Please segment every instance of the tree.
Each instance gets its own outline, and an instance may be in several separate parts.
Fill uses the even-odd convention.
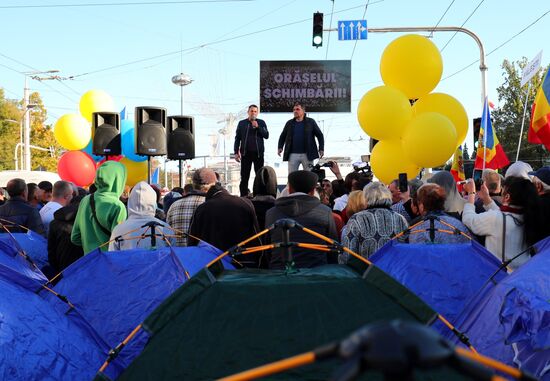
[[[44,170],[53,172],[57,172],[57,163],[63,149],[61,148],[55,139],[53,132],[53,126],[45,124],[47,113],[39,93],[35,92],[30,95],[30,103],[38,106],[30,111],[31,117],[31,144],[43,148],[52,149],[49,153],[41,150],[32,149],[32,161],[31,165],[33,170],[43,169]]]
[[[465,141],[464,145],[463,154],[463,160],[470,160],[470,156],[468,150],[467,144]]]
[[[20,128],[21,112],[18,107],[18,102],[14,100],[5,99],[4,89],[0,88],[0,138],[2,142],[0,145],[0,170],[10,170],[14,169],[14,150],[16,145],[20,139]]]
[[[53,147],[53,153],[37,150],[31,148],[32,156],[32,160],[31,165],[33,170],[40,169],[56,172],[58,159],[61,153],[61,148],[54,139],[52,126],[45,124],[47,113],[40,96],[36,91],[30,95],[30,103],[38,106],[29,111],[31,123],[31,145],[46,148]],[[23,101],[5,99],[4,90],[0,88],[0,138],[3,142],[0,145],[0,170],[11,170],[15,169],[14,156],[16,146],[21,140],[21,125],[23,113],[22,107]]]
[[[521,72],[527,63],[527,59],[525,57],[515,63],[504,60],[502,65],[504,81],[497,89],[499,102],[503,105],[492,112],[493,124],[499,140],[510,161],[514,162],[516,155],[519,136],[521,128],[523,112],[525,101],[525,94],[526,88],[520,88],[521,76]],[[525,118],[524,130],[521,139],[521,147],[519,156],[519,160],[527,162],[535,168],[544,166],[550,156],[542,145],[534,145],[527,142],[527,137],[530,118],[530,111],[537,91],[540,86],[542,80],[543,70],[539,69],[538,73],[531,79],[527,105],[527,114]]]

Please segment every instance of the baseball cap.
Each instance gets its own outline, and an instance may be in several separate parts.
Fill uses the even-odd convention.
[[[536,177],[545,184],[549,186],[550,186],[550,167],[546,166],[541,168],[536,171],[532,171],[528,174]]]

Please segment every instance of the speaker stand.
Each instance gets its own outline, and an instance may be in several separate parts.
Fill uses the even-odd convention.
[[[182,177],[183,175],[182,164],[182,160],[178,160],[179,164],[178,168],[179,170],[179,187],[182,188],[183,181]]]
[[[147,156],[147,183],[150,184],[151,182],[151,157],[149,156]]]

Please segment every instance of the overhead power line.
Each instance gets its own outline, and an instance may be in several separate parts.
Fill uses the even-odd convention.
[[[481,0],[476,7],[461,25],[460,27],[462,28],[466,23],[474,14],[484,1],[485,0]],[[443,51],[449,44],[454,38],[457,35],[458,31],[456,31],[447,42],[440,51],[443,52]]]
[[[446,9],[442,15],[439,19],[434,27],[430,33],[430,38],[433,37],[434,30],[438,27],[440,23],[443,19],[444,17],[447,13],[455,1],[456,0],[452,0],[451,2]]]
[[[24,5],[16,5],[0,6],[0,9],[9,9],[32,8],[57,8],[80,7],[96,7],[119,6],[163,5],[186,4],[197,4],[220,3],[243,2],[252,2],[257,0],[183,0],[181,1],[164,1],[154,2],[150,1],[144,2],[122,2],[100,3],[91,3],[69,4],[46,4]]]
[[[332,7],[330,17],[329,25],[329,29],[333,28],[332,27],[332,22],[334,11],[335,0],[331,0],[332,2]],[[325,60],[329,59],[328,58],[328,54],[330,42],[330,38],[331,34],[330,32],[328,35],[326,52],[325,56]]]
[[[367,10],[370,2],[370,0],[367,0],[362,18],[364,21],[366,14]],[[358,41],[359,40],[355,40],[354,45],[351,56],[350,60],[353,59],[354,54]]]
[[[550,9],[544,13],[535,20],[518,32],[492,50],[486,54],[487,57],[504,46],[510,42],[530,28],[543,18],[550,13]],[[445,80],[450,78],[464,71],[473,65],[479,62],[479,58],[459,70],[449,75],[441,80]]]
[[[311,18],[307,18],[275,26],[227,38],[205,43],[189,48],[183,49],[183,52],[187,52],[193,50],[238,39],[274,30],[309,21],[311,21]],[[105,71],[134,64],[148,61],[176,54],[181,54],[182,49],[165,53],[128,62],[107,67],[83,73],[67,77],[72,79]],[[344,9],[334,12],[336,14],[363,7],[365,5],[361,4],[361,5]],[[385,0],[379,0],[372,3],[373,4],[382,2]]]

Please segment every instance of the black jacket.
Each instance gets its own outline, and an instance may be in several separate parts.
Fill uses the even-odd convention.
[[[234,147],[234,154],[238,153],[240,148],[240,152],[244,157],[246,154],[247,141],[248,133],[249,129],[253,128],[249,119],[240,120],[237,126]],[[265,121],[260,119],[256,119],[258,126],[258,130],[256,134],[256,139],[257,151],[260,156],[264,154],[264,139],[269,139],[269,133]]]
[[[71,241],[71,233],[78,209],[79,203],[73,203],[61,208],[54,213],[54,218],[50,224],[48,235],[48,257],[50,265],[58,272],[62,271],[71,264],[83,256],[84,252],[81,246],[74,245]]]
[[[550,194],[544,194],[539,197],[542,214],[543,227],[542,227],[545,238],[546,237],[550,236]]]
[[[40,216],[38,210],[29,204],[21,197],[12,197],[11,199],[7,200],[5,204],[0,207],[0,223],[7,223],[4,220],[10,221],[14,224],[23,226],[41,235],[45,236],[45,230]],[[12,232],[26,232],[26,230],[16,226],[10,226],[9,229]],[[0,228],[0,232],[4,232],[4,230]]]
[[[321,203],[317,198],[305,194],[280,198],[275,201],[275,206],[266,213],[265,225],[269,226],[278,220],[284,218],[289,218],[294,220],[303,226],[315,231],[334,240],[338,239],[334,220],[331,209]],[[326,252],[316,251],[308,249],[296,248],[292,248],[294,261],[297,268],[309,268],[331,263],[336,263],[337,259],[336,255],[331,255],[328,259]],[[305,243],[325,244],[325,242],[309,234],[295,228],[290,231],[290,242]],[[284,269],[284,252],[282,248],[273,249],[269,267],[273,269]],[[282,243],[282,229],[276,228],[271,233],[271,243]]]
[[[324,136],[314,119],[308,117],[304,117],[304,122],[306,153],[309,161],[319,158],[318,151],[324,151]],[[284,145],[283,161],[288,161],[291,151],[293,135],[293,130],[296,123],[296,119],[292,119],[287,121],[279,138],[278,145],[278,149],[283,149]],[[316,136],[319,142],[319,146],[317,149],[317,144],[315,140]]]
[[[224,189],[219,186],[213,186],[207,193],[204,203],[198,206],[194,213],[190,226],[189,234],[202,240],[224,251],[254,235],[259,231],[258,224],[253,205],[249,199],[239,197],[231,195]],[[247,267],[257,267],[259,256],[252,255],[243,255],[236,259]],[[188,241],[189,246],[197,245],[198,241],[190,237]],[[261,240],[254,240],[249,246],[261,245]]]

